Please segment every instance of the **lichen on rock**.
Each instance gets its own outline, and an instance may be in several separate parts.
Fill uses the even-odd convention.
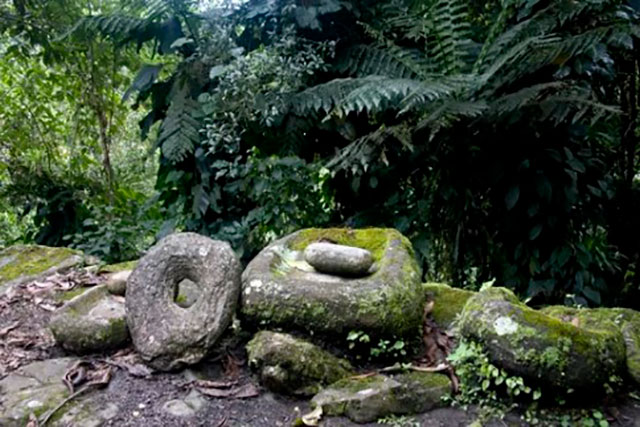
[[[287,334],[268,331],[259,331],[247,345],[247,349],[250,366],[257,371],[261,381],[266,387],[276,392],[295,395],[312,395],[318,392],[322,386],[335,382],[354,373],[353,368],[347,360],[339,358],[307,341]]]
[[[308,229],[299,231],[273,243],[266,248],[248,265],[243,274],[241,301],[241,316],[246,323],[261,326],[269,325],[284,328],[346,336],[349,331],[360,330],[377,337],[399,337],[415,336],[420,332],[425,296],[420,284],[420,273],[410,242],[395,229],[369,229],[357,230],[337,229]],[[371,253],[377,268],[371,275],[360,278],[348,278],[319,273],[304,261],[302,254],[308,244],[320,241],[329,241],[344,245],[366,249]]]
[[[595,392],[604,390],[604,385],[612,375],[619,375],[622,371],[625,359],[625,349],[622,335],[610,327],[592,327],[588,325],[578,327],[528,307],[519,301],[512,292],[504,288],[489,288],[473,296],[467,301],[460,319],[461,334],[466,338],[481,343],[487,351],[492,362],[513,374],[532,379],[541,385],[558,390],[580,389]]]

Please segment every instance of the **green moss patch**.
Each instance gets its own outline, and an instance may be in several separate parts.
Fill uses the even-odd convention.
[[[462,311],[466,303],[475,293],[470,291],[454,288],[445,284],[437,283],[426,283],[422,285],[429,301],[433,301],[434,303],[431,313],[433,320],[441,327],[446,329],[450,327],[458,316]]]
[[[120,263],[107,265],[100,268],[98,272],[105,273],[114,273],[122,271],[126,271],[133,270],[137,266],[138,260],[132,260],[130,261],[122,262]]]
[[[8,282],[18,278],[38,275],[60,264],[67,259],[73,256],[82,256],[82,253],[68,248],[58,248],[34,245],[16,245],[0,251],[0,283]]]

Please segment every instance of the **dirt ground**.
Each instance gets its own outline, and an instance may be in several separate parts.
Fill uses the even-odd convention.
[[[97,363],[107,363],[114,369],[107,388],[90,393],[98,393],[101,401],[116,404],[118,413],[105,424],[111,426],[257,426],[291,426],[297,418],[310,411],[307,401],[275,395],[260,387],[247,367],[242,338],[226,342],[225,349],[206,361],[185,371],[174,373],[156,373],[140,372],[132,349],[106,354],[95,354],[83,359]],[[63,302],[64,294],[73,290],[51,287],[45,292],[32,292],[24,288],[19,292],[0,297],[0,380],[16,369],[33,361],[69,356],[57,346],[47,327],[52,311]],[[257,396],[242,399],[226,397],[222,398],[202,397],[204,404],[194,417],[182,418],[170,415],[162,408],[167,401],[185,398],[194,386],[195,379],[234,383],[234,387],[256,386]],[[404,418],[408,423],[395,425],[442,427],[468,426],[479,418],[475,409],[441,408],[422,415]],[[640,426],[640,401],[628,396],[616,402],[612,401],[601,407],[612,426]],[[526,425],[516,414],[510,414],[505,419],[481,423],[486,426],[503,426]],[[344,418],[324,418],[320,425],[330,427],[358,426]]]

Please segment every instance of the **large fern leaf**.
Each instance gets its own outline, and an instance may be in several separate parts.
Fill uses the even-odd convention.
[[[161,147],[162,153],[165,158],[171,162],[175,163],[184,160],[193,150],[200,140],[201,116],[202,118],[200,104],[190,96],[187,85],[182,85],[177,82],[171,97],[171,102],[161,126],[157,142],[157,146]]]

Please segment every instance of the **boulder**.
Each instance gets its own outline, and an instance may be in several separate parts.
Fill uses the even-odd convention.
[[[128,278],[131,273],[131,270],[125,270],[109,274],[106,283],[107,288],[111,294],[117,295],[124,296],[126,292],[126,285]]]
[[[490,288],[476,294],[467,301],[460,320],[461,333],[464,337],[481,343],[484,347],[493,363],[511,373],[534,381],[542,386],[558,390],[578,389],[593,392],[601,391],[611,375],[621,374],[625,361],[625,347],[622,335],[610,327],[602,328],[578,327],[530,308],[520,302],[512,292],[504,288]]]
[[[61,358],[34,362],[15,371],[0,381],[0,425],[7,427],[26,426],[30,414],[40,417],[60,404],[70,395],[69,390],[61,380],[67,371],[77,360],[70,358]],[[101,425],[118,414],[119,410],[114,404],[92,394],[92,397],[82,397],[72,400],[57,411],[55,415],[47,425],[58,426],[79,426],[96,427]]]
[[[143,359],[151,366],[159,370],[171,370],[200,361],[209,351],[232,321],[240,289],[240,263],[228,243],[214,240],[194,233],[177,233],[164,238],[141,259],[130,276],[127,284],[126,315],[134,346]],[[197,300],[188,308],[181,307],[176,303],[177,285],[186,278],[198,286],[199,294]]]
[[[640,384],[640,313],[634,310],[622,308],[610,308],[580,309],[561,306],[552,306],[540,310],[544,313],[569,323],[576,324],[580,327],[600,329],[605,329],[613,327],[613,331],[621,333],[624,339],[626,351],[626,366],[629,377],[633,379],[636,383]]]
[[[129,340],[129,334],[126,322],[124,302],[121,297],[117,297],[110,294],[105,285],[101,285],[84,292],[70,300],[57,311],[51,319],[49,325],[57,342],[64,348],[69,351],[80,354],[105,351],[120,348],[126,345]]]
[[[420,270],[415,260],[411,243],[396,230],[378,228],[354,230],[353,229],[309,229],[298,231],[271,244],[249,263],[242,276],[241,317],[246,323],[260,326],[269,325],[291,330],[295,329],[327,334],[336,339],[336,334],[345,336],[351,331],[356,330],[365,332],[373,337],[405,337],[418,335],[421,326],[425,299],[420,282]],[[348,278],[320,273],[304,260],[303,252],[311,244],[320,241],[330,241],[367,250],[371,253],[377,268],[370,276],[359,278]]]
[[[467,300],[475,294],[474,292],[451,287],[445,284],[435,283],[424,283],[423,288],[427,295],[427,299],[434,303],[430,314],[437,325],[446,330],[451,328],[454,322],[462,312]]]
[[[373,263],[373,258],[370,251],[360,248],[324,242],[310,243],[304,250],[304,259],[308,263],[318,272],[349,277],[357,277],[367,275]]]
[[[318,392],[322,386],[335,382],[345,377],[353,374],[354,370],[348,361],[336,357],[326,351],[311,343],[287,334],[267,331],[262,331],[257,333],[247,345],[249,363],[252,368],[257,371],[263,385],[275,392],[286,394],[309,396]]]
[[[435,373],[410,372],[392,376],[376,375],[369,377],[344,379],[330,386],[314,396],[311,402],[312,406],[321,407],[325,415],[332,416],[345,416],[358,423],[364,423],[373,422],[381,418],[393,415],[401,415],[422,413],[442,405],[443,398],[451,393],[451,382],[447,376]]]
[[[0,295],[12,286],[41,279],[57,272],[63,272],[86,263],[94,263],[98,261],[92,257],[85,257],[81,252],[66,248],[50,247],[35,245],[17,245],[0,250]]]
[[[136,266],[139,260],[133,260],[129,261],[123,262],[103,266],[98,269],[98,273],[116,273],[122,271],[132,271]]]

